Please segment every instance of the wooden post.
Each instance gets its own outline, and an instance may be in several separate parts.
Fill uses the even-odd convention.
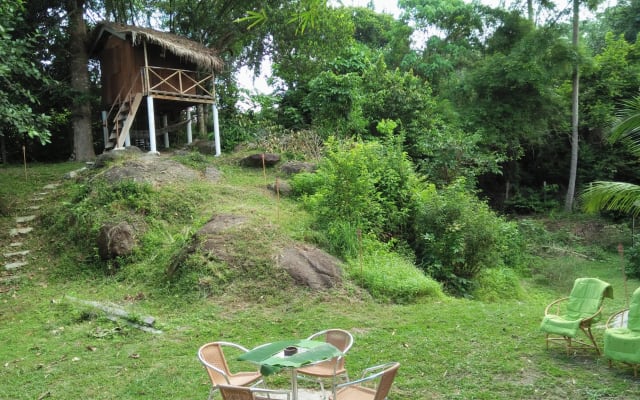
[[[109,138],[108,126],[107,115],[107,111],[103,110],[101,113],[102,121],[102,127],[104,143],[104,148],[106,149]]]
[[[157,153],[156,141],[155,122],[154,107],[153,96],[149,95],[147,97],[148,120],[150,148],[150,153]]]
[[[163,116],[162,122],[163,120],[163,128],[165,128],[163,138],[164,136],[164,148],[169,148],[170,144],[169,143],[169,133],[167,127],[168,129],[168,118],[166,114]]]

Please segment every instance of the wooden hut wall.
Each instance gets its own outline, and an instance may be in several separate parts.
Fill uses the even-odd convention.
[[[127,94],[134,84],[133,93],[142,92],[141,69],[144,65],[144,55],[142,47],[134,48],[129,41],[124,41],[116,37],[112,36],[108,40],[101,55],[102,80],[103,90],[103,100],[104,104],[109,105],[113,104],[120,93],[123,97]]]

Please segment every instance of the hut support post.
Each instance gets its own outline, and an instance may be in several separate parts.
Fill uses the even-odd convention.
[[[154,107],[153,96],[149,95],[147,99],[148,119],[149,133],[150,153],[157,153],[156,141],[155,122]]]
[[[187,124],[186,128],[187,132],[187,142],[188,144],[192,143],[192,131],[191,108],[192,107],[188,108],[186,112]]]
[[[163,116],[162,122],[163,120],[163,128],[165,128],[163,138],[164,136],[164,148],[169,148],[170,145],[169,140],[169,133],[167,128],[168,126],[168,118],[166,114]]]
[[[218,115],[218,111],[217,104],[213,102],[212,109],[213,119],[214,133],[215,155],[216,156],[220,156],[221,154],[221,148],[219,128]]]
[[[106,149],[109,138],[108,124],[107,119],[107,111],[103,110],[101,113],[102,123],[102,129],[104,142],[105,148]]]

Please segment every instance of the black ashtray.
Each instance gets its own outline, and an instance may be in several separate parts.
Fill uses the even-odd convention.
[[[284,348],[284,356],[291,356],[297,353],[298,350],[297,347],[291,346]]]

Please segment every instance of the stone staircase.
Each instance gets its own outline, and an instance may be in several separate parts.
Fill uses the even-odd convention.
[[[27,266],[32,255],[31,250],[26,246],[25,241],[34,230],[34,226],[37,221],[40,205],[45,199],[51,195],[58,185],[54,183],[43,186],[43,191],[35,194],[29,201],[29,205],[25,205],[16,211],[20,213],[20,216],[15,217],[15,227],[9,229],[9,243],[5,243],[2,247],[2,263],[3,267],[0,273],[0,292],[10,290],[6,287],[22,277],[21,271],[23,267]]]

